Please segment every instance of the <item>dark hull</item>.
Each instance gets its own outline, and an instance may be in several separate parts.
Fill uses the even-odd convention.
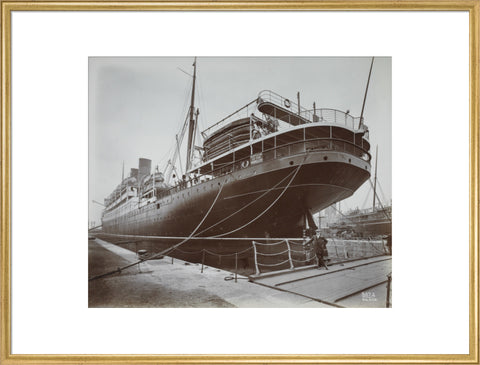
[[[133,209],[103,221],[103,229],[106,233],[149,236],[188,237],[198,227],[194,236],[207,237],[219,236],[229,237],[302,237],[305,213],[309,209],[316,212],[350,196],[370,177],[369,166],[362,160],[340,152],[328,151],[297,155],[260,163],[175,192],[145,207]],[[233,245],[232,241],[223,241],[222,246]],[[204,223],[198,225],[209,211]]]

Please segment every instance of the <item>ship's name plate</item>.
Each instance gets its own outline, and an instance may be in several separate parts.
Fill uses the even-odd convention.
[[[263,162],[263,154],[261,153],[256,153],[258,154],[253,154],[250,159],[251,161],[251,165],[259,164],[259,163]]]

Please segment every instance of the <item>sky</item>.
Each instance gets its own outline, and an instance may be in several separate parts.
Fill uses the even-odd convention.
[[[99,225],[103,207],[93,201],[102,202],[121,181],[123,162],[125,166],[125,177],[129,174],[130,168],[137,167],[139,157],[152,159],[152,166],[158,165],[161,172],[174,151],[175,137],[180,131],[189,109],[194,57],[90,57],[89,65],[89,222],[95,221]],[[205,129],[256,98],[260,91],[268,89],[295,101],[299,91],[302,106],[312,110],[314,101],[317,108],[331,108],[349,112],[354,117],[360,116],[371,62],[371,57],[199,57],[197,63],[196,108],[199,108],[199,131]],[[375,169],[375,150],[378,145],[378,194],[383,204],[390,202],[392,197],[392,65],[390,57],[375,57],[364,112],[365,124],[369,127],[372,159],[372,180]],[[372,207],[373,193],[368,180],[354,195],[341,203],[341,210]]]

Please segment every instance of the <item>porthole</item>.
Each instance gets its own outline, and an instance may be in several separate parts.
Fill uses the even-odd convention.
[[[324,156],[323,158],[325,161],[328,160],[328,156]]]
[[[351,158],[349,158],[348,162],[351,163]]]
[[[290,161],[289,164],[292,165],[295,163],[292,161]]]

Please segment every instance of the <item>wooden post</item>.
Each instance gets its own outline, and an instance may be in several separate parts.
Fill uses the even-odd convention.
[[[386,308],[389,308],[391,303],[390,302],[390,298],[391,280],[391,274],[390,274],[388,275],[387,276],[387,286],[386,303]]]
[[[290,245],[288,241],[289,240],[285,240],[285,241],[287,245],[288,253],[288,257],[290,264],[290,269],[294,269],[294,267],[291,255]]]
[[[252,241],[253,246],[254,250],[254,258],[256,273],[256,275],[260,274],[260,273],[257,260],[257,253],[256,248],[255,241]]]
[[[238,253],[235,253],[235,283],[237,283],[237,277],[238,261]]]
[[[202,250],[202,260],[201,273],[203,273],[204,267],[205,254],[205,250]]]

